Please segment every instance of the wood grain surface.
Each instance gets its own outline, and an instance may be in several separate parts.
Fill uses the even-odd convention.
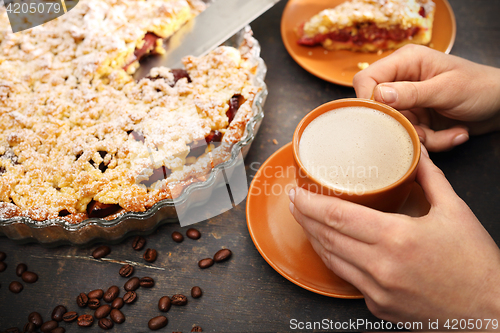
[[[122,310],[126,317],[126,322],[113,328],[111,332],[146,332],[149,319],[161,314],[156,307],[160,297],[179,293],[188,295],[189,303],[184,307],[173,307],[166,315],[170,322],[161,332],[190,332],[193,325],[200,325],[204,331],[233,332],[249,331],[253,332],[292,331],[289,320],[308,321],[320,321],[324,319],[343,321],[360,319],[377,320],[368,310],[363,300],[341,300],[318,295],[296,286],[276,273],[257,252],[248,233],[245,218],[245,201],[234,209],[212,219],[195,225],[202,233],[201,239],[195,241],[187,238],[180,244],[174,243],[169,235],[176,230],[185,234],[187,229],[174,224],[164,225],[147,237],[147,247],[158,249],[158,259],[150,265],[142,259],[143,251],[134,251],[131,246],[132,238],[111,246],[110,260],[95,260],[90,257],[96,245],[80,248],[67,246],[48,248],[35,244],[19,245],[4,237],[0,237],[0,250],[6,253],[7,270],[0,274],[0,331],[14,326],[22,329],[30,312],[38,310],[47,321],[55,305],[64,304],[70,311],[91,314],[91,310],[78,308],[75,299],[79,293],[116,285],[122,288],[127,279],[119,276],[120,261],[138,262],[134,276],[150,276],[156,280],[155,288],[138,290],[138,299],[133,305],[125,305]],[[305,114],[317,106],[333,99],[356,96],[353,89],[328,83],[311,75],[294,62],[284,48],[279,32],[281,15],[287,1],[283,0],[253,23],[254,34],[262,46],[262,55],[268,66],[267,84],[270,92],[265,107],[265,117],[259,133],[246,159],[247,172],[250,183],[259,165],[281,146],[291,141],[294,128]],[[431,155],[432,159],[445,173],[457,192],[469,205],[498,244],[500,240],[500,132],[473,138],[465,144],[449,152]],[[477,62],[500,67],[500,1],[482,0],[450,0],[457,19],[457,39],[451,53]],[[15,274],[16,265],[22,262],[39,275],[39,280],[34,284],[24,284],[24,290],[18,294],[11,293],[7,287],[12,280],[21,280]],[[211,256],[222,247],[231,249],[234,256],[228,261],[201,271],[196,264],[199,260]],[[83,331],[100,331],[96,323],[89,329],[79,328],[75,323],[63,325],[68,332]],[[190,289],[197,284],[203,291],[203,296],[197,300],[190,297]]]

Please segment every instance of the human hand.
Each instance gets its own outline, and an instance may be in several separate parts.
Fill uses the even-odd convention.
[[[448,150],[468,140],[469,134],[476,135],[500,129],[500,69],[479,64],[454,56],[445,54],[427,47],[410,44],[396,51],[391,55],[376,62],[354,76],[353,85],[359,98],[369,98],[373,95],[375,100],[389,105],[402,112],[414,125],[422,141],[429,151],[441,151]]]
[[[290,209],[323,262],[337,275],[357,287],[363,294],[369,310],[377,317],[394,322],[422,321],[425,329],[429,319],[438,320],[441,326],[448,319],[491,319],[500,317],[499,287],[500,271],[500,250],[470,209],[457,195],[443,174],[428,157],[424,147],[417,173],[417,179],[432,207],[426,216],[415,218],[399,214],[385,213],[337,198],[314,194],[298,187],[290,192]]]

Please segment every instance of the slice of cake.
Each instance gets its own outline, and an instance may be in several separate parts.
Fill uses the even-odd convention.
[[[435,10],[435,4],[430,0],[349,0],[331,9],[325,9],[298,28],[299,44],[307,46],[321,45],[328,50],[338,50],[342,49],[366,52],[376,52],[380,50],[395,49],[409,43],[426,45],[431,41],[433,21]]]

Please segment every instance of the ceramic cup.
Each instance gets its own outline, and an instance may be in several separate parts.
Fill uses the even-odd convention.
[[[341,99],[329,102],[318,107],[307,114],[298,125],[293,136],[293,152],[296,169],[296,177],[297,185],[312,192],[322,194],[339,197],[346,200],[357,203],[379,210],[387,212],[397,212],[405,202],[413,186],[415,180],[417,167],[420,157],[420,140],[412,124],[401,113],[389,106],[372,100],[364,99],[353,98],[349,99]],[[412,141],[413,151],[413,159],[409,169],[399,180],[388,186],[378,189],[364,192],[360,194],[353,191],[351,192],[328,186],[315,179],[305,168],[299,157],[299,143],[304,129],[316,118],[320,115],[326,112],[343,107],[365,107],[377,110],[389,115],[400,123],[407,131]]]

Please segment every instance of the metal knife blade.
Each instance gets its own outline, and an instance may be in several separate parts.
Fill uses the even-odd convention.
[[[140,79],[148,75],[151,68],[161,66],[172,68],[182,68],[181,59],[187,55],[200,56],[204,55],[221,44],[278,2],[280,0],[216,0],[208,6],[208,8],[187,23],[172,36],[168,41],[165,54],[158,56],[151,57],[143,64],[142,64],[134,75],[134,79]]]

